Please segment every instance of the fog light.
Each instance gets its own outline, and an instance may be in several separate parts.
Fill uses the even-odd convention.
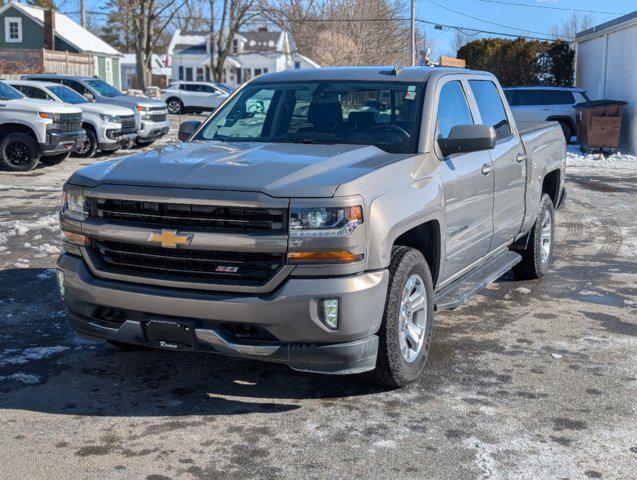
[[[65,282],[64,273],[60,270],[56,270],[56,275],[57,283],[59,291],[61,297],[64,298],[65,294]]]
[[[328,328],[333,329],[338,328],[338,317],[339,303],[338,299],[322,299],[323,313],[323,321]]]

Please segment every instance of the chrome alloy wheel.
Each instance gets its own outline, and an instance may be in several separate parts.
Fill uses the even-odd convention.
[[[180,113],[181,107],[179,100],[175,100],[173,99],[168,102],[167,106],[167,110],[172,114],[176,114]]]
[[[92,146],[91,144],[91,140],[86,130],[84,129],[84,135],[85,133],[84,140],[73,150],[80,155],[84,155],[89,152]]]
[[[541,233],[540,237],[541,261],[543,265],[548,261],[551,250],[552,240],[552,220],[551,215],[548,209],[545,210],[543,215]]]
[[[426,336],[427,318],[427,301],[425,285],[421,276],[417,274],[413,274],[408,279],[403,290],[400,306],[399,319],[399,344],[401,353],[405,361],[408,363],[414,362],[418,357],[423,345]]]

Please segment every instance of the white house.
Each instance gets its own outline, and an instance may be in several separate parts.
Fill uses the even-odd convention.
[[[232,54],[228,58],[224,66],[224,81],[229,84],[235,86],[263,73],[274,72],[297,68],[319,68],[318,64],[312,60],[298,53],[295,42],[288,33],[263,29],[238,33],[233,40]],[[197,32],[176,30],[169,45],[167,53],[172,71],[172,80],[189,80],[202,81],[211,79],[210,65],[210,45],[208,32]]]
[[[624,115],[622,129],[621,148],[637,154],[637,10],[631,13],[576,34],[576,85],[587,90],[592,100],[602,99],[623,100],[628,102]]]

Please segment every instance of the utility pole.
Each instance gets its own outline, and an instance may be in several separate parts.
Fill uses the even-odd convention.
[[[81,26],[84,28],[86,28],[86,17],[85,0],[80,0],[80,10],[81,22]]]
[[[415,42],[416,44],[415,25],[415,0],[410,0],[410,48],[411,64],[413,67],[416,63],[416,47]]]

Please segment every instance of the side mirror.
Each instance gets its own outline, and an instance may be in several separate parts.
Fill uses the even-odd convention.
[[[455,125],[451,130],[448,137],[438,139],[441,152],[445,157],[451,154],[485,150],[489,150],[495,148],[496,142],[496,134],[493,127],[484,125]]]
[[[183,142],[188,140],[201,124],[201,121],[191,120],[180,123],[178,134],[178,139]]]
[[[83,94],[84,98],[86,98],[88,101],[93,102],[95,101],[95,98],[93,94],[88,92]]]

